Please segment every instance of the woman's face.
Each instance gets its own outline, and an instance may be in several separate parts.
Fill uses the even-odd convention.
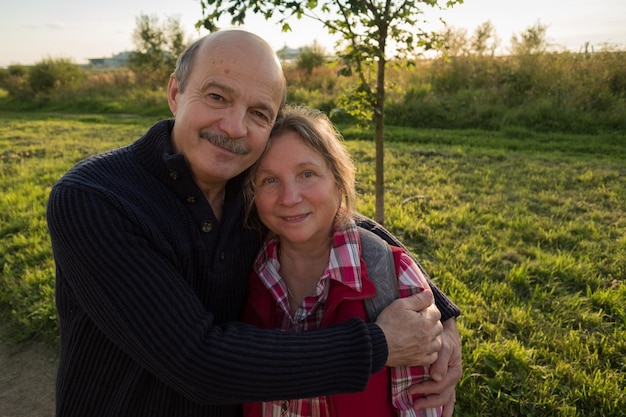
[[[269,229],[280,237],[281,244],[308,245],[327,244],[332,233],[335,217],[341,204],[342,194],[329,167],[327,162],[321,154],[306,144],[296,132],[289,131],[273,138],[269,148],[262,158],[254,180],[255,188],[255,202],[260,219]]]

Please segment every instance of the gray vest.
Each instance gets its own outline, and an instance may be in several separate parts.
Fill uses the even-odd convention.
[[[376,295],[372,298],[364,300],[365,307],[370,321],[374,321],[380,312],[393,301],[398,298],[398,284],[396,274],[395,265],[391,248],[387,242],[372,232],[359,226],[358,229],[361,241],[362,257],[366,264],[369,278],[373,283],[376,289]]]

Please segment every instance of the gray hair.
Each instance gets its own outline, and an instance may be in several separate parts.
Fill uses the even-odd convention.
[[[195,41],[185,49],[179,57],[177,61],[175,69],[173,73],[174,78],[178,81],[178,89],[183,93],[189,78],[192,64],[197,51],[200,47],[206,38],[206,36]]]

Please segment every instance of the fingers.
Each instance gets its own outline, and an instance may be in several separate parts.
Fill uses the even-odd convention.
[[[418,398],[414,400],[413,409],[418,410],[432,408],[443,407],[442,416],[448,417],[452,416],[456,399],[455,389],[453,387],[443,391],[441,394],[433,394]]]
[[[443,380],[447,373],[452,353],[452,348],[449,343],[444,342],[447,339],[442,339],[443,341],[442,346],[438,353],[438,356],[435,362],[430,365],[430,376],[434,381],[438,382]]]
[[[387,366],[410,366],[429,365],[436,361],[443,342],[442,337],[443,327],[439,320],[441,316],[438,309],[432,303],[432,293],[428,290],[422,293],[394,301],[391,305],[381,312],[376,321],[383,331],[387,340],[388,350]]]
[[[454,391],[456,385],[460,379],[461,373],[459,368],[455,367],[453,368],[449,368],[443,379],[439,381],[430,380],[421,382],[410,387],[408,392],[411,394],[420,394],[427,395],[429,399],[432,396],[447,394],[445,395],[446,399],[452,395],[452,392],[448,392],[449,390]],[[438,405],[443,405],[443,403],[439,403]]]
[[[402,301],[408,303],[407,307],[417,312],[421,311],[426,309],[433,304],[434,297],[432,292],[429,288],[419,293],[415,294],[410,297],[403,298]]]
[[[455,320],[449,320],[444,323],[443,345],[440,351],[437,359],[430,367],[429,371],[432,379],[433,374],[437,373],[438,377],[431,380],[411,386],[409,390],[410,394],[440,394],[449,389],[455,387],[462,377],[462,358],[460,340],[455,323],[447,323]]]
[[[451,373],[448,373],[446,378],[440,382],[430,381],[426,381],[414,385],[409,388],[409,393],[413,395],[418,393],[422,395],[415,399],[413,406],[415,410],[434,408],[442,406],[443,410],[442,416],[451,416],[454,410],[454,406],[456,401],[456,382]]]
[[[425,396],[414,400],[414,409],[421,409],[443,406],[443,417],[451,417],[454,410],[454,405],[456,401],[456,385],[461,378],[462,374],[462,357],[460,336],[454,318],[444,322],[443,335],[443,346],[439,353],[438,359],[431,365],[430,370],[431,376],[436,375],[438,376],[432,380],[413,385],[409,389],[410,395],[420,394]]]
[[[460,381],[462,370],[462,363],[461,340],[457,325],[455,319],[450,319],[443,323],[443,346],[439,353],[439,360],[432,364],[430,368],[430,375],[433,380],[438,381],[443,379],[450,368],[454,368],[454,377],[458,376],[456,382]]]
[[[449,402],[443,406],[443,408],[442,417],[451,417],[453,414],[456,401],[456,396],[455,392],[454,392]]]

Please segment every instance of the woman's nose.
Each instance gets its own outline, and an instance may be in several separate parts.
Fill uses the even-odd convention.
[[[286,205],[293,205],[299,203],[302,199],[301,193],[299,188],[295,181],[287,181],[282,183],[280,198],[281,204]]]

